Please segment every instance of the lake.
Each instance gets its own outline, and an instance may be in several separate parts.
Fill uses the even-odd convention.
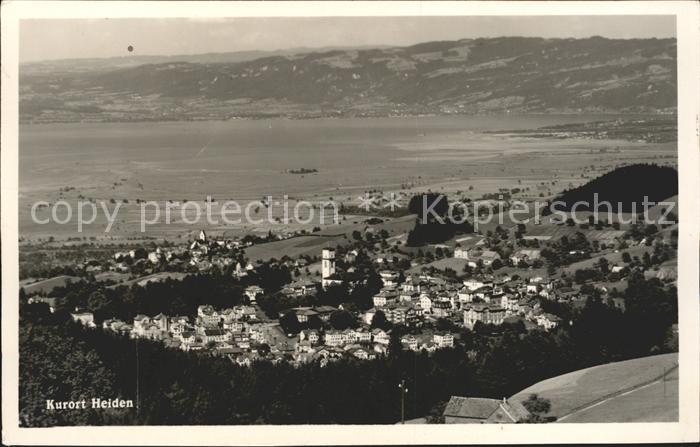
[[[580,163],[610,164],[615,158],[602,159],[597,149],[622,147],[624,153],[633,158],[644,158],[645,151],[658,151],[658,145],[596,140],[547,140],[484,134],[488,130],[531,129],[550,125],[618,118],[599,115],[509,115],[499,116],[419,117],[355,119],[277,120],[243,120],[195,122],[131,123],[97,123],[21,125],[19,137],[20,232],[37,231],[22,216],[35,200],[75,199],[79,196],[105,200],[203,200],[208,194],[218,200],[253,200],[264,196],[306,198],[351,197],[368,189],[407,191],[434,188],[477,186],[475,192],[495,190],[507,179],[549,180],[558,169],[558,178],[578,177]],[[286,171],[303,168],[319,170],[311,174],[293,174]],[[70,191],[61,193],[68,186]]]

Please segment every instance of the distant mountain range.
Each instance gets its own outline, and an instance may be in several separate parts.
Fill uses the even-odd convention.
[[[291,50],[272,54],[252,52],[215,54],[183,57],[138,57],[97,60],[57,61],[22,66],[20,76],[20,112],[22,121],[217,119],[244,117],[288,116],[298,118],[322,116],[377,116],[427,114],[629,112],[673,113],[676,108],[676,39],[642,39],[614,40],[597,37],[582,39],[556,39],[505,37],[432,42],[405,47],[318,50],[307,52]]]
[[[280,56],[290,56],[301,53],[333,51],[346,49],[344,47],[328,47],[314,48],[300,47],[290,49],[207,53],[199,54],[164,55],[129,55],[116,57],[63,59],[29,62],[21,64],[21,72],[28,75],[37,74],[60,74],[103,71],[122,69],[149,64],[160,64],[176,62],[185,62],[201,64],[232,63],[254,60],[265,57]]]

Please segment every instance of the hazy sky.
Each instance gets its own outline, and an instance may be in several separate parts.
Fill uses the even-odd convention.
[[[172,55],[255,50],[270,50],[305,47],[391,45],[405,45],[434,40],[455,40],[463,38],[506,36],[569,37],[586,37],[597,35],[612,38],[624,38],[675,37],[675,16],[455,16],[449,17],[422,17],[284,18],[188,19],[34,19],[22,21],[20,31],[20,62],[57,59],[138,55]],[[134,49],[133,54],[126,51],[130,44]]]

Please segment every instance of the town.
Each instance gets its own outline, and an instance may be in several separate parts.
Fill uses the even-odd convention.
[[[407,250],[407,234],[392,235],[368,226],[363,234],[355,230],[351,241],[345,245],[322,247],[317,256],[284,257],[254,264],[246,260],[245,250],[257,243],[268,243],[279,238],[234,240],[212,237],[202,230],[188,245],[156,247],[149,252],[142,247],[116,252],[105,261],[85,260],[80,265],[93,280],[100,275],[144,274],[126,283],[144,289],[153,284],[181,281],[191,275],[211,275],[212,268],[239,286],[240,296],[230,304],[209,302],[200,296],[195,314],[181,315],[165,309],[153,315],[138,313],[121,319],[89,307],[100,288],[114,290],[124,284],[95,281],[85,306],[70,309],[71,318],[82,325],[139,339],[157,340],[169,348],[224,356],[242,366],[259,360],[286,361],[297,365],[317,361],[322,365],[344,357],[365,360],[386,355],[392,349],[431,352],[456,345],[466,330],[488,332],[502,325],[515,325],[527,331],[551,331],[559,326],[571,324],[571,309],[583,307],[590,296],[600,297],[616,308],[625,307],[620,292],[625,278],[635,271],[673,281],[675,276],[673,264],[677,231],[635,224],[625,231],[609,223],[609,243],[586,240],[587,224],[570,236],[551,242],[549,236],[526,236],[524,225],[513,226],[513,233],[500,226],[483,234],[455,235],[453,245],[434,244],[418,251]],[[70,275],[25,284],[23,290],[28,303],[45,303],[53,313],[70,294]],[[284,272],[281,279],[259,274],[260,270]],[[553,229],[562,224],[548,223]],[[47,285],[60,285],[50,290]]]

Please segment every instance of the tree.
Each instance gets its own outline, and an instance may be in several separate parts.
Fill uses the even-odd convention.
[[[102,291],[97,290],[91,293],[88,298],[87,303],[88,309],[95,313],[99,314],[103,313],[103,311],[109,304],[109,300],[107,299]]]
[[[355,326],[356,322],[353,316],[348,312],[343,310],[339,310],[332,313],[330,317],[330,322],[333,327],[338,330],[344,330]]]
[[[301,330],[301,326],[295,313],[291,311],[285,314],[279,319],[279,323],[285,333],[290,334],[298,334]]]
[[[441,331],[457,331],[458,329],[455,324],[451,321],[445,318],[438,318],[435,324],[435,326],[436,330]]]
[[[442,401],[432,407],[426,419],[429,424],[445,424],[445,418],[443,414],[447,403],[448,402]]]
[[[522,402],[523,406],[528,410],[530,414],[527,421],[531,423],[541,423],[548,422],[546,415],[551,410],[551,402],[547,399],[541,398],[536,394],[531,394],[526,400]]]
[[[605,257],[601,257],[598,262],[598,268],[600,269],[601,273],[605,274],[609,273],[609,262]]]
[[[323,322],[317,315],[313,315],[308,318],[306,325],[307,328],[317,330],[322,328],[323,326]]]
[[[133,259],[143,259],[147,258],[148,254],[146,250],[144,248],[140,247],[139,247],[134,250],[134,254]]]
[[[261,343],[258,347],[258,352],[263,355],[268,355],[271,351],[270,346],[266,343]]]
[[[388,348],[388,353],[390,357],[395,358],[399,357],[403,349],[398,331],[394,330],[390,335],[390,338]]]
[[[380,310],[374,314],[374,315],[372,319],[371,326],[372,329],[378,328],[380,329],[384,329],[388,327],[389,323],[384,312]]]

